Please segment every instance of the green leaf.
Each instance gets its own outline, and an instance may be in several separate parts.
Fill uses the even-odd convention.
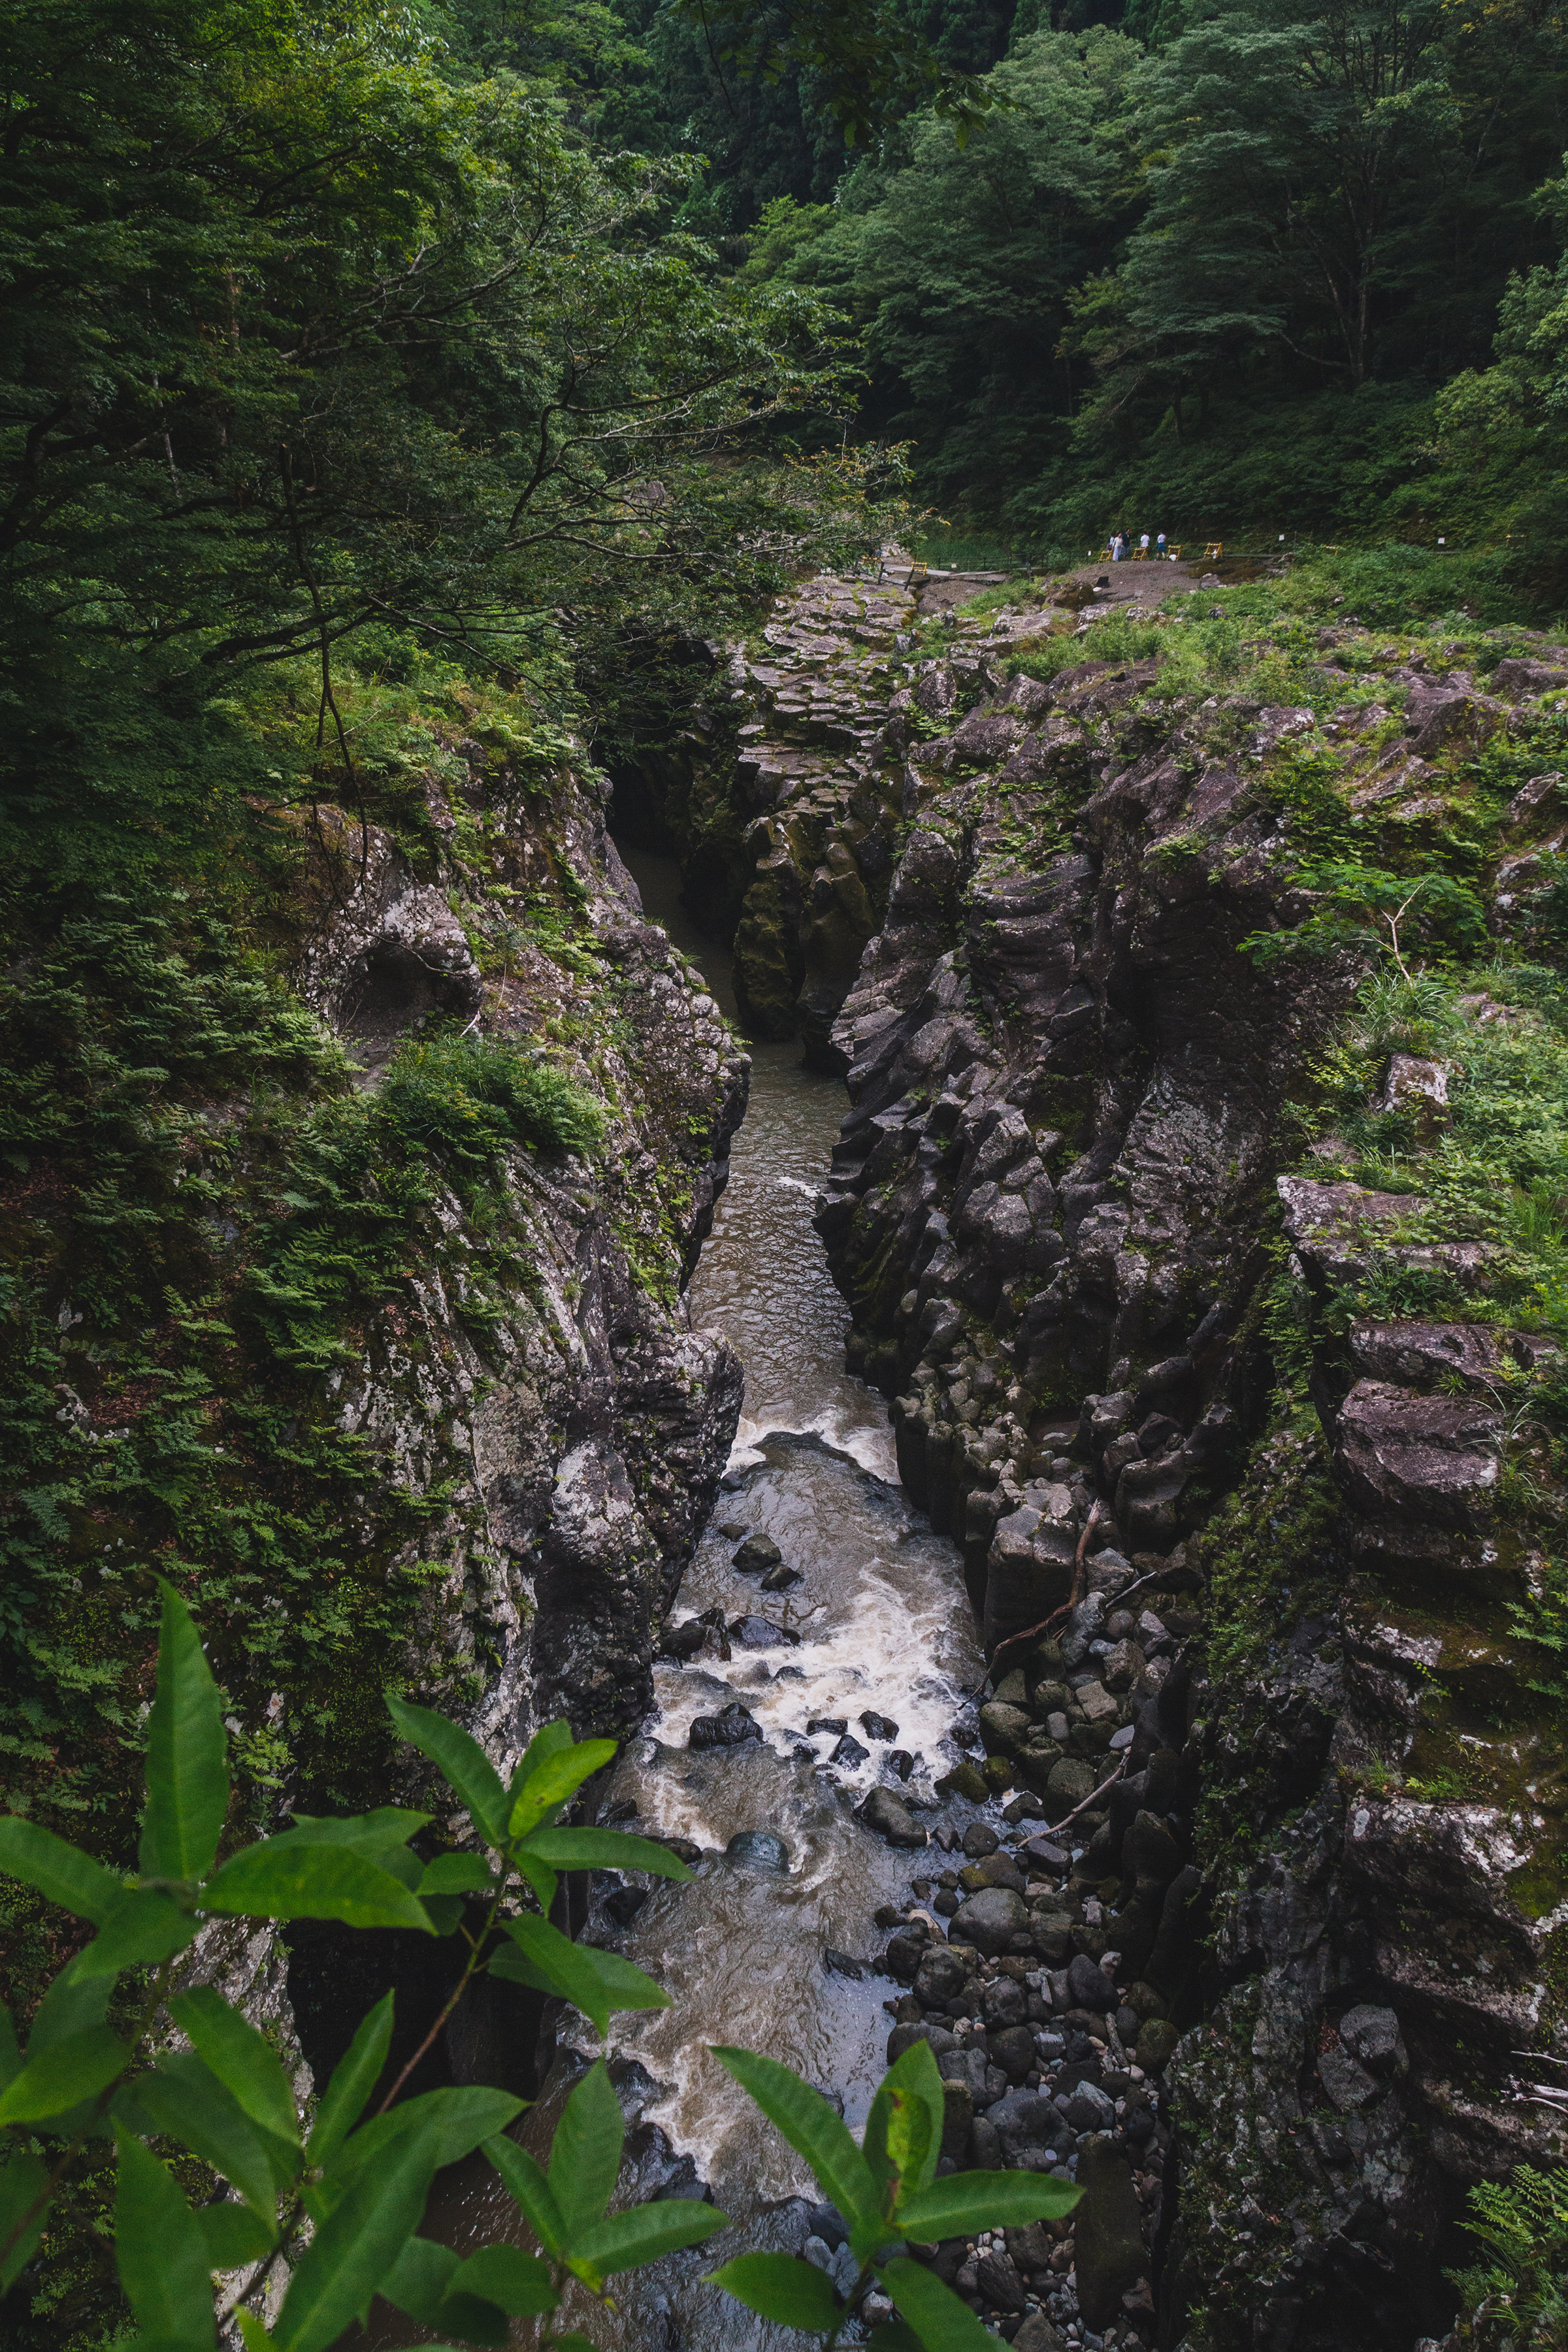
[[[489,1892],[495,1884],[495,1873],[482,1856],[465,1853],[447,1853],[438,1857],[427,1866],[417,1884],[420,1896]]]
[[[569,1726],[564,1719],[557,1719],[543,1726],[536,1732],[513,1771],[508,1791],[510,1797],[515,1799],[533,1773],[546,1759],[574,1745]]]
[[[605,2033],[612,2011],[669,2007],[668,1998],[649,1976],[617,1956],[580,1946],[542,1919],[525,1916],[500,1923],[512,1944],[500,1948],[489,1961],[489,1973],[554,1994],[574,2003]]]
[[[4,2089],[20,2070],[24,2061],[16,2041],[15,2026],[8,2008],[0,2002],[0,2089]]]
[[[573,2235],[573,2254],[587,2263],[602,2276],[653,2261],[670,2252],[700,2242],[725,2224],[727,2217],[696,2200],[670,2199],[632,2208],[610,2216]]]
[[[541,1828],[529,1836],[523,1852],[539,1857],[557,1871],[605,1867],[641,1871],[679,1881],[690,1880],[692,1874],[675,1855],[658,1843],[610,1830],[563,1828]]]
[[[365,2165],[324,2217],[294,2272],[271,2336],[276,2352],[326,2352],[354,2319],[363,2322],[372,2298],[417,2226],[440,2156],[437,2134],[429,2126],[404,2131],[374,2165]]]
[[[566,2226],[547,2176],[530,2153],[502,2136],[485,2140],[483,2152],[549,2254],[559,2260],[565,2252]]]
[[[127,2085],[116,2103],[115,2116],[141,2130],[174,2138],[229,2181],[258,2214],[270,2221],[275,2218],[279,2188],[287,2184],[292,2168],[271,2162],[267,2138],[196,2052],[173,2052]]]
[[[188,1946],[200,1932],[202,1920],[181,1908],[170,1895],[159,1889],[144,1888],[123,1892],[91,1943],[77,1958],[80,1975],[112,1977],[131,1967],[156,1966]]]
[[[37,2246],[47,2215],[47,2201],[38,2202],[49,2181],[48,2168],[37,2156],[14,2148],[0,2166],[0,2245],[10,2240],[29,2210],[37,2202],[38,2209],[0,2263],[0,2292],[10,2288]]]
[[[46,1829],[14,1815],[0,1816],[0,1870],[36,1888],[50,1901],[100,1926],[120,1901],[125,1890],[123,1881],[94,1859]]]
[[[788,2068],[763,2054],[716,2045],[713,2054],[777,2126],[793,2147],[808,2162],[816,2179],[848,2222],[878,2216],[877,2185],[859,2148],[828,2100]]]
[[[866,2161],[881,2189],[894,2189],[895,2197],[905,2196],[931,2183],[939,2158],[945,2114],[942,2081],[930,2045],[921,2040],[905,2052],[885,2075],[873,2102],[862,2139]]]
[[[274,2046],[212,1987],[203,1987],[173,1999],[169,2005],[171,2015],[211,2070],[253,2121],[296,2147],[300,2145],[300,2128],[290,2082]]]
[[[315,1817],[296,1813],[292,1817],[294,1828],[289,1834],[317,1843],[352,1846],[373,1854],[405,1843],[432,1821],[433,1815],[400,1808],[382,1807],[363,1815],[341,1817]]]
[[[242,1850],[224,1864],[200,1893],[202,1908],[221,1915],[280,1919],[305,1917],[332,1919],[355,1927],[402,1927],[433,1933],[422,1905],[388,1873],[353,1848],[298,1840],[293,1832],[288,1832]]]
[[[510,2332],[507,2314],[496,2304],[464,2291],[458,2283],[461,2263],[453,2250],[428,2240],[414,2237],[404,2245],[390,2273],[380,2282],[379,2294],[422,2326],[449,2331],[471,2342],[490,2346],[505,2346]]]
[[[124,2070],[132,2055],[127,2044],[103,2024],[65,2037],[31,2059],[0,2095],[0,2126],[16,2123],[37,2123],[62,2114],[85,2100],[95,2098]]]
[[[796,2329],[826,2333],[837,2326],[843,2305],[825,2273],[802,2258],[782,2253],[754,2253],[741,2256],[708,2276],[707,2282],[719,2286],[762,2316]]]
[[[1074,2209],[1083,2191],[1038,2173],[977,2171],[947,2176],[909,2198],[899,2209],[898,2222],[910,2236],[925,2242],[968,2234],[981,2229],[1023,2225],[1037,2220],[1060,2217]]]
[[[868,2339],[868,2352],[921,2352],[921,2340],[906,2322],[896,2319],[880,2321],[872,2330]]]
[[[615,1759],[617,1742],[596,1740],[556,1748],[531,1769],[520,1786],[516,1784],[507,1820],[508,1833],[514,1839],[525,1833],[569,1800],[589,1777]]]
[[[226,2200],[197,2209],[195,2217],[203,2236],[210,2268],[219,2271],[237,2270],[263,2258],[277,2243],[277,2231],[247,2203]]]
[[[138,2140],[117,2127],[115,2134],[118,2161],[114,2219],[116,2258],[121,2282],[138,2326],[148,2334],[211,2347],[216,2338],[213,2289],[205,2236],[168,2168]]]
[[[33,2018],[28,2039],[28,2055],[36,2059],[53,2045],[104,2022],[113,1988],[111,1979],[95,1976],[84,1965],[88,1955],[86,1951],[75,1955],[51,1983]]]
[[[316,2210],[329,2211],[363,2168],[387,2160],[386,2151],[409,2132],[419,2131],[433,2135],[438,2167],[453,2164],[500,2130],[521,2111],[524,2102],[510,2094],[480,2086],[450,2088],[424,2094],[369,2120],[344,2144],[315,2189]]]
[[[532,1854],[525,1844],[514,1852],[513,1858],[517,1869],[532,1890],[538,1901],[542,1914],[547,1918],[554,1904],[558,1885],[556,1874],[542,1860]]]
[[[576,2253],[579,2232],[602,2218],[619,2175],[625,2133],[624,2117],[603,2060],[595,2062],[567,2098],[552,2138],[548,2176],[566,2230],[568,2250]]]
[[[487,1755],[468,1732],[437,1713],[387,1694],[387,1705],[399,1732],[438,1769],[489,1843],[499,1846],[505,1843],[508,1805],[505,1789]]]
[[[456,1933],[465,1916],[464,1898],[456,1895],[426,1895],[422,1894],[419,1899],[434,1931],[439,1937],[447,1937]]]
[[[188,1609],[167,1584],[162,1584],[163,1608],[155,1698],[148,1719],[146,1765],[147,1800],[142,1825],[140,1864],[143,1877],[195,1882],[211,1868],[227,1812],[229,1788],[220,1697]]]
[[[538,2315],[554,2311],[559,2302],[549,2264],[516,2247],[498,2244],[481,2248],[462,2265],[455,2284],[460,2288],[476,2294],[514,2316]]]
[[[927,2352],[995,2352],[995,2341],[968,2306],[931,2272],[911,2259],[900,2257],[878,2267],[876,2274]]]
[[[390,1990],[361,2021],[348,2050],[334,2070],[321,2102],[306,2148],[309,2163],[319,2170],[326,2168],[358,2120],[385,2064],[393,2033],[395,1996]]]

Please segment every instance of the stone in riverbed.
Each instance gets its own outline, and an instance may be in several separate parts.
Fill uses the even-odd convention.
[[[1180,2038],[1178,2031],[1168,2020],[1150,2018],[1138,2033],[1134,2053],[1135,2060],[1147,2075],[1162,2075]]]
[[[1007,2256],[989,2252],[979,2261],[977,2273],[979,2293],[986,2304],[1003,2312],[1022,2313],[1026,2307],[1026,2293],[1016,2266]]]
[[[1068,1967],[1068,1990],[1074,2006],[1100,2013],[1108,2013],[1119,2007],[1119,1999],[1113,1980],[1092,1960],[1081,1952],[1074,1957]]]
[[[898,1739],[899,1727],[895,1721],[871,1710],[865,1710],[858,1718],[860,1726],[872,1739],[889,1742]]]
[[[700,1649],[710,1629],[699,1619],[694,1617],[684,1621],[680,1625],[666,1628],[660,1640],[660,1654],[666,1657],[682,1663],[689,1662]]]
[[[782,1559],[781,1549],[766,1536],[758,1533],[748,1537],[732,1556],[732,1565],[742,1573],[755,1573],[775,1567]]]
[[[985,1802],[992,1793],[988,1783],[975,1766],[965,1759],[935,1783],[938,1796],[961,1796],[974,1803]]]
[[[914,1997],[927,2009],[942,2005],[961,1995],[968,1983],[969,1973],[961,1956],[947,1946],[939,1944],[927,1952],[921,1961],[913,1983]]]
[[[867,1826],[895,1847],[911,1848],[923,1847],[927,1844],[927,1832],[916,1822],[908,1809],[891,1790],[879,1786],[870,1791],[859,1810],[858,1816]]]
[[[1013,2340],[1012,2352],[1069,2352],[1067,2341],[1043,2312],[1036,2311],[1026,2316]]]
[[[988,1886],[966,1899],[954,1916],[949,1932],[953,1940],[969,1943],[987,1957],[995,1957],[1012,1948],[1012,1937],[1027,1930],[1030,1917],[1021,1895],[1007,1887]]]
[[[762,1740],[762,1727],[743,1706],[737,1701],[713,1716],[700,1716],[693,1718],[689,1728],[688,1746],[693,1749],[719,1749],[735,1747],[749,1740]]]
[[[828,1759],[830,1763],[853,1769],[868,1760],[869,1753],[851,1734],[847,1732],[838,1738]]]
[[[765,1592],[773,1593],[786,1590],[802,1580],[802,1572],[781,1561],[762,1577],[760,1589]]]
[[[809,1719],[806,1728],[808,1736],[819,1734],[829,1734],[836,1738],[844,1736],[847,1729],[847,1722],[846,1718],[826,1717],[818,1716]]]
[[[760,1615],[748,1614],[731,1621],[728,1630],[731,1638],[743,1648],[757,1650],[799,1645],[800,1635]]]
[[[725,1850],[728,1859],[743,1863],[752,1867],[776,1873],[787,1872],[790,1852],[784,1841],[773,1832],[761,1830],[742,1830],[731,1839]]]
[[[1060,1759],[1053,1766],[1048,1776],[1045,1791],[1049,1819],[1061,1821],[1095,1790],[1099,1784],[1095,1770],[1079,1758],[1068,1757]]]
[[[1023,1708],[992,1700],[981,1708],[979,1717],[980,1731],[988,1755],[1015,1755],[1027,1743],[1034,1728],[1031,1718]]]

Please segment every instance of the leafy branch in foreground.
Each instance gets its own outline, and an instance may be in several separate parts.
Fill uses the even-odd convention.
[[[962,2299],[911,2255],[911,2247],[999,2225],[1016,2226],[1068,2213],[1082,2194],[1077,2188],[1031,2172],[969,2172],[937,2178],[945,2114],[943,2085],[928,2042],[915,2042],[891,2067],[878,2090],[859,2145],[825,2095],[770,2057],[730,2047],[715,2051],[721,2063],[783,2133],[843,2215],[859,2273],[848,2299],[841,2301],[826,2276],[803,2259],[782,2253],[744,2254],[712,2274],[713,2281],[761,2315],[837,2343],[845,2321],[874,2278],[901,2315],[875,2331],[877,2352],[983,2352],[994,2340]]]
[[[120,2280],[137,2330],[124,2352],[215,2352],[221,2317],[253,2352],[326,2352],[379,2296],[438,2336],[499,2348],[520,2319],[537,2322],[540,2345],[586,2352],[585,2338],[557,2325],[569,2292],[604,2300],[608,2278],[696,2244],[724,2225],[724,2214],[686,2199],[608,2210],[620,2175],[625,2122],[603,2060],[593,2064],[564,2103],[546,2167],[507,2135],[525,2102],[484,2085],[399,2095],[475,1977],[483,1971],[573,2003],[605,2034],[613,2012],[668,2005],[656,1982],[623,1958],[577,1946],[549,1922],[561,1872],[617,1865],[683,1881],[690,1873],[657,1842],[563,1823],[562,1815],[616,1750],[610,1740],[574,1741],[563,1721],[540,1729],[507,1782],[467,1731],[432,1710],[389,1696],[397,1728],[437,1769],[467,1814],[479,1847],[422,1860],[410,1844],[434,1816],[395,1806],[344,1819],[295,1815],[293,1828],[219,1857],[231,1796],[221,1696],[187,1608],[165,1585],[137,1873],[125,1876],[25,1817],[0,1818],[0,1865],[96,1931],[49,1985],[23,2045],[0,2008],[0,2293],[15,2284],[37,2249],[47,2213],[89,2140],[110,2138],[116,2157],[113,2237]],[[837,2343],[849,2313],[875,2278],[903,2316],[876,2332],[882,2352],[981,2352],[991,2341],[968,2309],[910,2252],[930,2239],[1065,2213],[1079,2192],[1029,2173],[936,2175],[944,2116],[942,2084],[923,2042],[902,2055],[883,2081],[858,2146],[825,2097],[773,2059],[730,2048],[716,2054],[795,2147],[845,2214],[860,2275],[846,2301],[809,2263],[784,2254],[742,2254],[713,2279],[752,2309]],[[314,1918],[462,1938],[468,1953],[450,1993],[412,2055],[384,2091],[395,2021],[390,1992],[363,2019],[311,2113],[265,2033],[181,1958],[210,1920]],[[538,2247],[487,2243],[466,2257],[418,2231],[436,2172],[481,2148]],[[215,2179],[212,2200],[193,2205],[185,2186],[193,2158]],[[111,1996],[134,1985],[131,2030],[110,2021]]]
[[[408,1843],[433,1817],[394,1806],[344,1820],[296,1816],[294,1828],[217,1859],[230,1798],[221,1696],[185,1605],[165,1587],[137,1875],[125,1879],[52,1832],[15,1815],[0,1822],[0,1865],[97,1930],[50,1985],[23,2048],[0,2011],[0,2288],[14,2284],[37,2246],[47,2211],[89,2139],[110,2135],[116,2148],[115,2247],[121,2282],[148,2352],[210,2352],[216,2341],[215,2272],[240,2276],[226,2305],[247,2344],[322,2352],[381,2294],[414,2317],[476,2344],[503,2345],[514,2317],[552,2315],[572,2277],[597,2295],[611,2272],[698,2242],[723,2223],[711,2208],[683,2201],[605,2213],[619,2168],[623,2120],[602,2063],[567,2101],[549,2175],[500,2136],[524,2102],[489,2087],[447,2088],[397,2102],[403,2085],[477,1973],[485,1970],[573,2001],[604,2032],[613,2011],[667,2005],[654,1980],[621,1958],[576,1947],[546,1919],[560,1870],[616,1864],[681,1880],[689,1874],[663,1846],[616,1832],[560,1826],[560,1816],[615,1744],[574,1741],[564,1722],[542,1728],[505,1785],[477,1741],[432,1711],[391,1699],[398,1727],[440,1769],[487,1850],[420,1860]],[[365,2017],[310,2118],[269,2041],[210,1985],[175,1991],[174,1964],[211,1919],[229,1916],[462,1935],[468,1954],[450,1995],[419,2047],[367,2117],[392,2046],[393,1996]],[[436,2171],[482,2146],[537,2230],[544,2257],[508,2245],[483,2247],[467,2261],[416,2233]],[[195,2209],[153,2143],[174,2142],[228,2187],[216,2201]],[[111,1994],[127,1970],[141,1978],[141,2000],[129,2034],[107,2021]],[[280,2265],[291,2274],[271,2327],[258,2315]],[[159,2046],[165,2015],[188,2047]],[[542,1912],[520,1907],[529,1889]]]

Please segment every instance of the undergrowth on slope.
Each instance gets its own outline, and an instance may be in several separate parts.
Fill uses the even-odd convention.
[[[74,919],[0,992],[0,1139],[8,1177],[0,1198],[0,1425],[12,1477],[0,1525],[5,1673],[0,1678],[0,1757],[7,1803],[74,1822],[110,1854],[121,1848],[154,1603],[152,1574],[199,1580],[233,1707],[250,1813],[259,1820],[286,1777],[365,1801],[367,1660],[395,1677],[426,1585],[452,1564],[421,1558],[420,1529],[449,1506],[458,1458],[439,1443],[429,1456],[354,1426],[339,1400],[374,1327],[381,1352],[423,1346],[403,1304],[440,1270],[475,1342],[537,1278],[508,1182],[509,1150],[590,1151],[603,1135],[603,1113],[567,1079],[510,1043],[440,1034],[402,1046],[377,1092],[355,1092],[342,1052],[214,915],[174,902],[159,911],[109,899]],[[482,1252],[465,1246],[462,1224],[484,1230]]]

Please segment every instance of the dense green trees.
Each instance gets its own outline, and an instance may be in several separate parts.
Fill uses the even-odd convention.
[[[324,18],[292,0],[12,1],[0,18],[10,68],[9,128],[0,167],[0,647],[7,696],[12,875],[101,870],[107,838],[208,821],[214,773],[204,741],[231,784],[240,780],[222,705],[254,666],[310,654],[319,664],[322,736],[334,737],[333,647],[372,625],[484,665],[524,661],[569,605],[584,633],[746,594],[813,546],[864,528],[852,480],[766,463],[757,432],[803,402],[832,408],[840,384],[818,305],[796,289],[728,284],[671,218],[691,184],[691,165],[592,151],[542,89],[458,72],[437,45],[367,0]]]
[[[1067,551],[1131,509],[1182,536],[1247,530],[1496,532],[1521,520],[1547,549],[1560,532],[1561,419],[1524,381],[1550,371],[1553,221],[1537,195],[1568,142],[1568,52],[1559,15],[1532,0],[1475,12],[1413,0],[1167,0],[1083,35],[1041,29],[1038,11],[1018,7],[1007,55],[984,85],[1001,101],[958,145],[931,113],[915,117],[811,219],[774,209],[754,240],[752,268],[831,291],[862,329],[875,369],[868,421],[915,442],[921,483],[949,508]],[[1482,484],[1433,402],[1443,383],[1487,365],[1500,314],[1505,344],[1482,400],[1531,415],[1530,450],[1511,443],[1514,516],[1499,506],[1504,467]]]

